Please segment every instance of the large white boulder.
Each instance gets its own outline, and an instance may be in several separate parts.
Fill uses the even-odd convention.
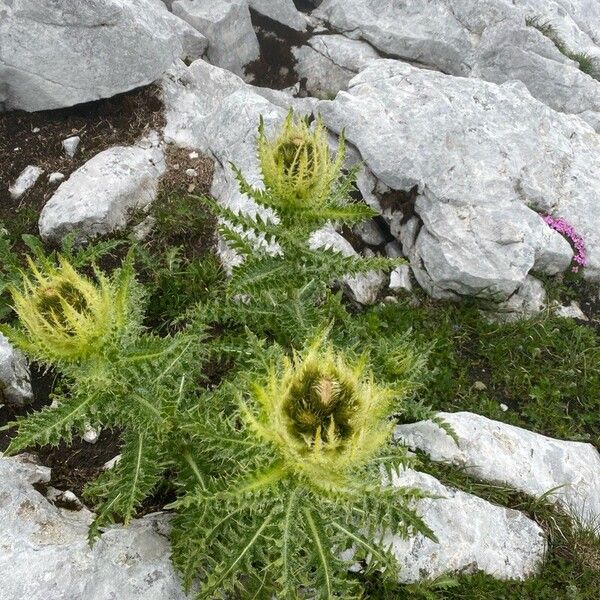
[[[512,21],[506,21],[486,30],[481,37],[471,75],[496,83],[502,83],[513,80],[520,80],[525,84],[532,95],[557,111],[579,115],[600,131],[597,126],[600,121],[600,82],[579,69],[579,64],[568,58],[559,51],[553,42],[534,27]]]
[[[175,0],[171,7],[173,13],[188,23],[204,35],[208,40],[208,47],[207,56],[212,64],[225,68],[240,75],[244,73],[244,67],[250,62],[260,57],[260,51],[258,41],[252,25],[247,0]]]
[[[496,421],[468,412],[438,413],[439,417],[452,427],[458,439],[458,444],[443,430],[431,421],[398,426],[396,430],[396,439],[414,449],[419,449],[427,453],[433,461],[448,463],[465,469],[467,473],[479,479],[507,486],[537,498],[551,492],[546,498],[586,524],[594,524],[600,520],[600,454],[594,446],[586,443],[558,440],[517,427]]]
[[[0,108],[34,111],[59,108],[108,97],[148,84],[160,77],[178,58],[187,55],[195,59],[202,53],[205,40],[185,23],[170,13],[160,0],[12,0],[0,3]]]
[[[91,547],[87,538],[88,528],[94,515],[86,509],[75,511],[57,507],[34,488],[34,484],[44,484],[50,482],[50,470],[35,464],[25,454],[13,459],[0,458],[0,528],[2,535],[0,546],[0,600],[25,599],[29,600],[104,599],[117,598],[121,600],[186,600],[180,581],[171,563],[166,515],[149,515],[133,522],[126,528],[118,526],[110,529]]]
[[[417,506],[417,512],[436,535],[438,543],[419,534],[405,539],[389,534],[386,539],[401,566],[399,577],[401,582],[410,583],[425,579],[432,580],[444,574],[484,572],[498,579],[511,579],[522,580],[535,575],[543,563],[546,547],[544,531],[535,523],[521,512],[495,505],[476,496],[446,486],[430,475],[408,469],[395,474],[391,483],[397,487],[416,487],[432,497],[420,500]]]
[[[110,148],[98,154],[88,161],[61,184],[42,210],[39,221],[40,236],[46,241],[58,241],[68,234],[75,233],[77,242],[87,241],[98,235],[103,235],[124,229],[133,213],[147,208],[156,199],[160,178],[166,168],[163,150],[157,143],[148,140],[146,144],[126,147],[118,146]]]
[[[418,2],[390,2],[386,0],[325,0],[314,14],[332,29],[351,38],[365,40],[383,53],[455,75],[481,78],[500,83],[519,79],[525,84],[533,96],[557,110],[579,115],[600,130],[600,82],[579,70],[578,64],[562,55],[550,39],[531,26],[530,18],[555,27],[566,52],[581,52],[600,58],[600,43],[598,39],[598,6],[591,0],[572,2],[565,0],[520,0],[513,2],[502,0],[442,0]]]
[[[506,299],[522,285],[534,266],[553,274],[568,267],[572,254],[569,244],[548,228],[537,212],[565,218],[585,240],[590,265],[582,271],[586,277],[600,280],[600,137],[578,117],[558,113],[532,98],[524,86],[518,82],[496,85],[472,78],[460,78],[413,67],[397,61],[382,59],[371,64],[351,81],[348,92],[340,92],[334,101],[320,101],[319,108],[328,126],[337,133],[345,128],[348,140],[356,146],[371,173],[380,184],[407,196],[411,202],[381,208],[391,224],[392,233],[400,238],[419,283],[434,297],[476,296],[498,300]]]

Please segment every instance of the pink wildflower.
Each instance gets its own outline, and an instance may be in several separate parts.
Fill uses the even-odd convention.
[[[585,244],[583,239],[575,230],[571,225],[561,218],[556,218],[549,215],[542,216],[542,218],[547,225],[561,234],[570,242],[575,252],[572,269],[573,272],[578,272],[580,268],[587,266],[588,262],[587,254]]]

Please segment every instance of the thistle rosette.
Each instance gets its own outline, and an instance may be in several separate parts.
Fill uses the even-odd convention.
[[[319,339],[302,352],[295,352],[292,358],[283,358],[283,365],[272,365],[265,382],[254,384],[251,395],[258,412],[252,410],[249,404],[244,404],[242,412],[247,423],[259,437],[272,444],[280,455],[284,466],[295,474],[309,479],[313,484],[330,488],[340,484],[348,472],[363,465],[389,441],[393,423],[389,418],[394,406],[396,394],[393,390],[376,385],[367,367],[366,356],[352,362]]]
[[[316,207],[324,204],[331,196],[335,182],[339,179],[345,154],[344,135],[341,135],[338,150],[335,158],[331,156],[326,129],[320,116],[316,119],[313,129],[306,118],[295,118],[290,110],[278,135],[272,141],[267,138],[262,118],[259,128],[258,145],[258,154],[265,189],[291,208]]]
[[[48,262],[38,266],[29,258],[29,272],[22,275],[22,288],[11,288],[13,307],[19,318],[22,329],[9,331],[10,337],[27,353],[38,360],[49,363],[78,361],[100,352],[110,339],[125,326],[125,304],[124,289],[95,269],[96,282],[77,272],[65,258],[59,257],[57,267]]]
[[[418,489],[391,487],[383,477],[382,468],[389,473],[408,462],[405,449],[392,443],[393,416],[400,407],[402,386],[381,387],[375,383],[366,355],[358,358],[335,350],[323,335],[289,358],[281,347],[254,344],[250,362],[257,370],[242,372],[203,397],[181,425],[182,439],[178,485],[185,493],[171,506],[177,510],[172,529],[173,561],[180,570],[187,590],[197,581],[199,598],[220,598],[232,593],[244,597],[293,599],[352,600],[364,597],[359,579],[348,576],[348,571],[356,562],[393,580],[397,573],[397,560],[384,535],[388,531],[404,536],[416,531],[433,538],[433,534],[415,511],[415,501],[424,496]],[[352,547],[352,556],[343,553]]]

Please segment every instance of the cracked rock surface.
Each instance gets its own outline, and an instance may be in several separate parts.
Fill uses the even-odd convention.
[[[600,279],[600,214],[596,208],[600,199],[600,137],[582,119],[554,111],[532,97],[521,83],[492,84],[478,79],[466,79],[415,68],[395,60],[376,60],[350,82],[348,92],[340,92],[334,101],[322,101],[318,108],[330,128],[338,133],[345,127],[347,138],[356,147],[374,179],[389,189],[407,193],[416,190],[412,213],[404,214],[400,205],[382,210],[401,242],[419,283],[432,297],[454,298],[466,295],[504,301],[523,285],[534,265],[553,274],[568,267],[572,254],[569,244],[542,221],[539,212],[562,216],[585,238],[590,262],[583,275],[592,280]]]
[[[417,511],[438,538],[438,543],[421,535],[405,539],[388,535],[386,541],[391,543],[393,552],[402,566],[399,575],[400,581],[408,583],[426,579],[432,579],[451,572],[469,573],[484,572],[498,579],[524,579],[535,574],[541,566],[546,550],[545,536],[541,528],[521,512],[494,505],[473,495],[445,486],[432,476],[409,469],[396,473],[391,482],[393,486],[417,487],[433,497],[420,500]]]
[[[71,0],[12,0],[0,4],[0,108],[33,111],[59,108],[109,97],[150,83],[162,75],[177,58],[191,55],[191,59],[200,56],[205,39],[168,11],[162,2],[155,0],[87,0],[83,2]]]
[[[600,518],[600,454],[592,444],[559,440],[468,412],[453,413],[439,413],[439,417],[452,427],[458,438],[458,444],[434,423],[427,421],[396,427],[396,439],[413,449],[417,448],[425,452],[436,462],[442,462],[465,468],[467,473],[482,480],[505,485],[534,497],[538,498],[551,491],[547,500],[557,503],[563,510],[588,524],[597,522]]]
[[[556,110],[579,115],[600,130],[600,81],[580,70],[578,63],[568,58],[567,53],[581,52],[600,59],[600,43],[598,39],[598,3],[583,0],[579,2],[528,0],[509,2],[505,0],[430,0],[423,2],[390,2],[386,0],[325,0],[313,14],[331,29],[353,39],[366,41],[386,55],[457,76],[481,78],[498,83],[519,80],[527,87],[532,95]],[[545,35],[533,26],[533,21],[540,26],[551,24],[552,35]],[[557,38],[564,47],[560,52],[551,37]]]
[[[133,521],[128,528],[116,526],[107,530],[91,548],[87,539],[87,532],[94,515],[85,508],[77,511],[56,507],[32,486],[50,482],[50,469],[37,465],[27,454],[10,459],[0,458],[0,528],[2,532],[0,543],[0,600],[79,600],[83,598],[98,600],[186,600],[186,596],[169,558],[168,522],[165,515],[155,514]]]

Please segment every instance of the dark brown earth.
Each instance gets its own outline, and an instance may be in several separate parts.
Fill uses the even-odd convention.
[[[105,463],[120,453],[120,444],[118,432],[103,431],[94,445],[75,437],[70,445],[63,443],[56,447],[47,446],[39,448],[33,448],[28,451],[39,458],[40,463],[51,468],[52,472],[51,480],[48,485],[64,490],[71,490],[80,498],[84,487],[87,482],[96,478]],[[26,407],[14,409],[7,406],[0,407],[0,427],[12,421],[18,417],[37,411],[50,403],[50,393],[57,376],[52,372],[44,372],[32,365],[32,385],[34,393],[34,402]],[[5,450],[14,434],[15,430],[0,431],[0,452]]]
[[[17,240],[22,233],[37,233],[37,220],[42,207],[55,190],[58,184],[49,184],[48,177],[52,172],[61,172],[67,178],[74,171],[99,152],[115,145],[131,145],[150,129],[160,129],[165,123],[160,89],[155,84],[107,99],[59,110],[30,113],[15,111],[0,114],[0,221],[10,224],[11,232]],[[44,170],[34,187],[29,190],[16,202],[11,199],[8,189],[27,165],[39,166]],[[71,160],[62,149],[62,140],[75,135],[82,139],[75,155]]]
[[[260,58],[248,64],[246,68],[246,73],[251,76],[251,84],[274,89],[283,89],[295,85],[298,80],[295,70],[296,60],[292,53],[292,47],[304,45],[310,37],[310,32],[298,32],[251,10],[252,22],[258,37],[260,49]]]

